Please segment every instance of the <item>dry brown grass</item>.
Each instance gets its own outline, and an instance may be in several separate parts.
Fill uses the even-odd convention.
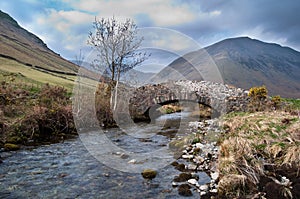
[[[219,164],[219,169],[221,174],[225,176],[229,174],[236,174],[245,176],[247,179],[254,183],[258,183],[259,179],[259,175],[262,175],[263,166],[261,162],[255,158],[255,152],[253,149],[253,141],[243,138],[235,137],[231,137],[223,142],[221,146]]]
[[[244,191],[245,193],[247,188],[246,185],[247,178],[243,175],[233,174],[231,174],[223,177],[218,184],[219,188],[218,191],[220,195],[229,197],[232,195],[229,193],[235,193],[234,195],[238,197],[239,196],[243,195]]]
[[[285,164],[296,163],[298,165],[300,165],[300,147],[299,143],[293,146],[293,145],[289,147],[288,148],[288,149],[284,151],[283,163]]]
[[[74,128],[72,109],[70,99],[66,89],[62,87],[45,85],[41,88],[35,89],[34,91],[23,89],[27,86],[21,86],[17,88],[9,82],[2,81],[0,85],[0,110],[2,110],[0,114],[0,143],[25,144],[23,145],[32,144],[39,144],[45,142],[57,142],[69,136],[73,136],[75,132],[75,126]]]
[[[300,126],[299,117],[283,111],[274,111],[272,112],[240,113],[233,113],[224,117],[223,124],[226,128],[227,132],[222,139],[218,167],[222,177],[226,179],[230,176],[235,175],[241,175],[246,183],[246,185],[242,187],[239,180],[233,180],[233,186],[236,186],[239,190],[234,189],[237,193],[243,191],[245,186],[255,187],[251,184],[258,185],[261,175],[264,175],[264,171],[263,166],[266,164],[278,165],[278,166],[286,164],[300,166],[300,145],[299,132]],[[227,185],[223,185],[224,181],[220,180],[221,184],[220,191],[222,192]],[[229,189],[227,190],[230,192],[233,190]]]

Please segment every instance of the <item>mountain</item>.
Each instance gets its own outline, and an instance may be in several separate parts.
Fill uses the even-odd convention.
[[[45,43],[39,38],[33,34],[29,32],[23,28],[11,17],[5,13],[0,10],[0,57],[15,60],[26,65],[40,70],[44,70],[54,72],[66,73],[75,74],[78,69],[78,66],[64,59],[58,54],[49,49]]]
[[[270,95],[280,95],[284,97],[300,98],[300,53],[288,47],[283,47],[277,44],[264,42],[246,37],[238,37],[224,40],[205,48],[187,54],[175,60],[156,75],[153,81],[158,82],[169,80],[185,79],[196,80],[214,80],[218,81],[222,78],[225,83],[246,89],[256,86],[266,85]],[[219,70],[220,78],[217,76]]]
[[[139,86],[150,83],[151,78],[155,75],[155,73],[147,72],[143,72],[138,70],[132,69],[126,73],[122,76],[121,77],[121,81],[123,81],[129,84],[129,85],[138,86]]]

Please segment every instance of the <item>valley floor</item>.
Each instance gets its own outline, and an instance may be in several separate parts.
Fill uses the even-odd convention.
[[[183,174],[174,177],[172,185],[177,188],[180,195],[191,195],[190,189],[196,190],[204,198],[212,196],[223,198],[264,198],[300,198],[300,179],[299,175],[300,161],[300,118],[299,111],[293,107],[288,109],[256,112],[234,112],[226,115],[216,120],[208,120],[204,122],[195,122],[190,124],[191,132],[189,136],[171,142],[169,146],[184,151],[172,165]],[[73,117],[70,97],[66,89],[56,86],[45,85],[40,88],[20,87],[3,80],[0,86],[0,142],[0,147],[6,150],[17,150],[24,145],[36,145],[60,142],[69,137],[73,137],[76,133]],[[194,171],[206,172],[211,177],[211,181],[207,184],[199,184],[197,177],[193,176]],[[300,101],[289,100],[298,106]]]

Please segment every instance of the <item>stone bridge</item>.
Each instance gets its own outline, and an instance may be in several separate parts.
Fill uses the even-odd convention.
[[[190,101],[204,105],[210,107],[215,111],[216,111],[220,114],[222,114],[234,111],[245,111],[249,102],[248,92],[240,88],[237,88],[223,84],[203,81],[195,81],[181,80],[179,81],[171,82],[159,84],[150,85],[146,85],[138,88],[134,91],[132,96],[129,101],[129,109],[131,117],[136,120],[148,117],[149,111],[153,106],[156,110],[157,105],[162,105],[174,102]]]

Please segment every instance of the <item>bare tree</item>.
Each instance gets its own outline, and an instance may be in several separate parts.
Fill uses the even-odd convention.
[[[103,18],[99,20],[96,17],[93,26],[95,32],[89,32],[88,44],[97,50],[98,62],[98,67],[101,67],[101,63],[106,68],[105,72],[109,75],[111,82],[110,86],[115,86],[118,82],[122,73],[125,73],[141,63],[147,59],[148,55],[140,51],[137,51],[140,46],[143,39],[137,36],[137,27],[135,23],[131,19],[127,19],[124,23],[117,22],[114,17],[110,19],[105,19]]]
[[[94,32],[90,32],[88,39],[88,44],[97,50],[97,58],[95,66],[101,71],[105,67],[104,73],[110,77],[109,89],[108,90],[109,94],[112,89],[116,87],[114,95],[114,103],[113,110],[116,110],[118,93],[117,93],[119,81],[122,73],[125,73],[140,64],[148,58],[147,53],[139,51],[138,50],[143,40],[143,38],[138,37],[137,32],[137,27],[133,20],[128,19],[124,22],[118,22],[114,17],[110,19],[101,18],[99,21],[96,17],[93,23]],[[113,96],[111,96],[111,105],[113,101]]]

